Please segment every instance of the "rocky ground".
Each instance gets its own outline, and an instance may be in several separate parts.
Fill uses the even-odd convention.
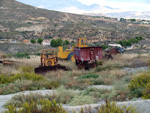
[[[142,40],[138,42],[139,43],[134,44],[132,49],[127,50],[124,52],[130,54],[133,53],[141,54],[146,53],[150,53],[150,40]]]

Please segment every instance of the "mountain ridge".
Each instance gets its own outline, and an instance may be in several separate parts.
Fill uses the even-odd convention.
[[[0,15],[1,13],[0,20],[0,39],[14,39],[21,40],[25,39],[38,38],[40,37],[44,39],[48,37],[67,39],[71,41],[76,41],[76,39],[82,37],[86,37],[93,42],[104,41],[116,41],[131,38],[138,36],[142,36],[146,38],[150,38],[150,34],[149,29],[150,31],[150,27],[149,25],[145,26],[145,25],[122,22],[118,21],[118,19],[114,18],[105,17],[101,16],[102,17],[97,17],[67,13],[50,10],[42,9],[38,8],[18,2],[14,0],[1,0]]]

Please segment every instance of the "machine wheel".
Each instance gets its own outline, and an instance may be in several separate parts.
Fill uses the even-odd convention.
[[[67,60],[71,61],[70,60],[74,62],[75,62],[74,53],[75,52],[72,52],[68,55]]]
[[[79,64],[77,60],[75,62],[77,66]]]
[[[82,69],[83,67],[82,63],[79,63],[78,66],[79,69]]]
[[[47,66],[52,66],[52,62],[51,61],[47,61]]]

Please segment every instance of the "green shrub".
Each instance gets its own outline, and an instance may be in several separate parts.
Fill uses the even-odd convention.
[[[133,94],[134,94],[139,97],[142,96],[142,93],[145,88],[148,82],[149,84],[150,80],[150,73],[142,73],[142,74],[138,76],[133,78],[130,82],[128,87],[129,87]]]
[[[48,81],[44,83],[44,87],[47,89],[49,89],[58,88],[60,85],[61,84],[57,81]]]
[[[105,90],[94,88],[89,88],[86,90],[81,94],[86,95],[93,97],[95,100],[99,100],[98,99],[102,97],[100,96],[108,92],[109,91]]]
[[[116,103],[112,103],[108,101],[107,100],[105,105],[101,105],[100,110],[99,108],[97,112],[100,113],[137,113],[135,109],[131,106],[128,107],[124,106],[117,106]]]
[[[46,89],[43,82],[41,81],[37,81],[33,82],[32,80],[20,79],[22,80],[19,79],[13,82],[8,84],[4,84],[3,87],[0,88],[0,94],[4,94],[2,95],[9,94],[19,92],[21,91],[32,90]]]
[[[59,103],[58,105],[55,100],[53,101],[51,101],[46,99],[44,100],[40,100],[39,103],[38,103],[34,101],[28,102],[30,103],[26,102],[24,103],[22,108],[18,109],[14,106],[13,105],[9,105],[7,108],[9,109],[4,112],[7,113],[66,113],[66,112]],[[40,104],[40,108],[39,106]]]
[[[7,75],[0,75],[0,84],[8,83],[9,82],[8,78],[10,77]]]
[[[34,81],[39,81],[44,80],[43,76],[35,74],[36,73],[31,73],[25,72],[27,73],[17,74],[15,75],[10,77],[9,80],[9,82],[12,82],[18,79],[23,79],[21,78]]]
[[[74,91],[69,89],[65,89],[64,86],[62,86],[56,89],[57,97],[57,101],[58,101],[64,104],[68,103],[73,97],[77,95]]]
[[[31,73],[25,72],[27,73],[23,73],[9,76],[7,75],[0,75],[0,84],[4,84],[8,83],[13,82],[16,80],[21,79],[19,80],[24,79],[35,81],[40,81],[45,80],[43,76],[35,74],[36,73]]]
[[[26,58],[30,56],[28,55],[30,54],[26,53],[19,52],[17,53],[14,55],[12,55],[16,58]]]
[[[24,73],[25,72],[30,72],[30,73],[34,71],[34,68],[31,66],[22,66],[18,69],[20,70]]]
[[[145,88],[143,92],[143,98],[146,99],[150,99],[150,81],[145,87]]]
[[[75,106],[76,105],[80,105],[89,104],[93,104],[94,102],[94,101],[93,97],[87,95],[79,94],[81,95],[76,95],[69,103],[69,105]]]
[[[12,100],[10,100],[3,106],[6,107],[7,107],[11,105],[11,106],[22,107],[23,107],[24,102],[25,103],[28,103],[32,101],[37,102],[37,103],[42,99],[47,99],[51,100],[52,98],[51,97],[53,96],[49,95],[43,95],[39,93],[33,94],[35,93],[31,93],[27,95],[22,94],[13,96],[11,99]]]
[[[77,78],[78,79],[85,79],[94,78],[94,79],[99,77],[99,75],[93,74],[85,74],[87,75],[82,75]]]

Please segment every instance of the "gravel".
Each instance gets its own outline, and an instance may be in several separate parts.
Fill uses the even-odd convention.
[[[127,73],[131,74],[143,71],[147,71],[148,69],[149,68],[145,66],[145,67],[132,68],[124,68],[124,69]]]

